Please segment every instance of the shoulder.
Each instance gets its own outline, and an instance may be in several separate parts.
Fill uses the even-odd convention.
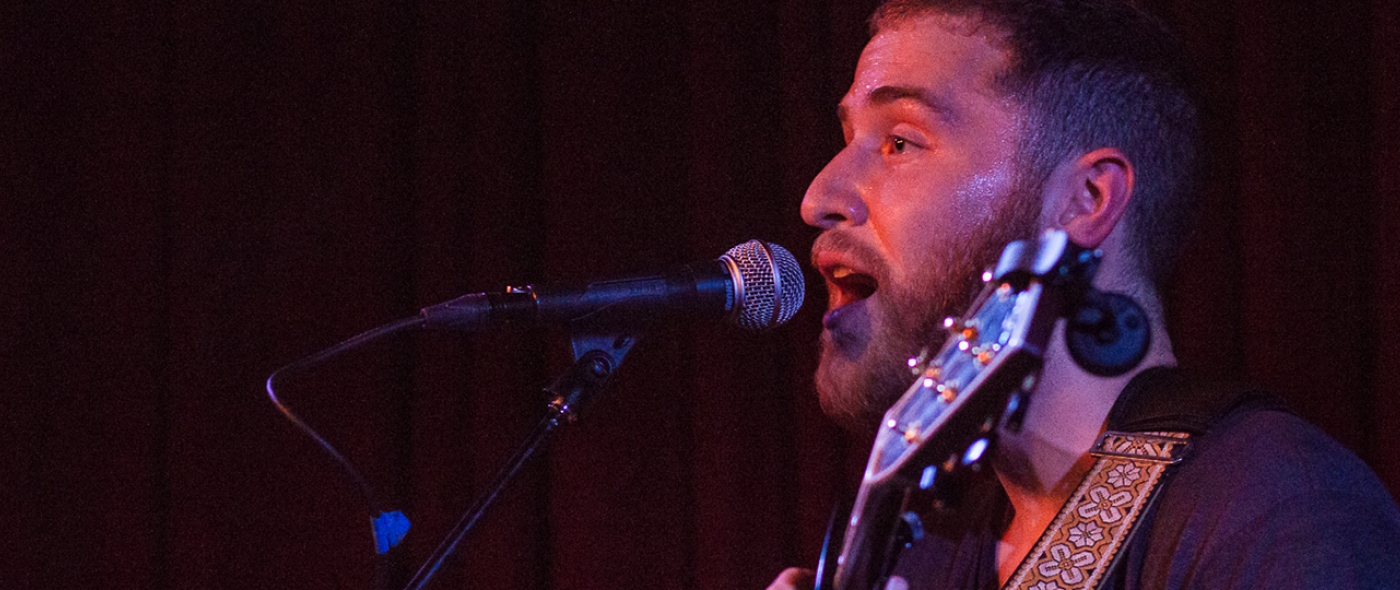
[[[1393,571],[1400,551],[1400,512],[1388,492],[1358,458],[1316,428],[1290,413],[1274,410],[1248,409],[1233,412],[1196,438],[1195,448],[1166,489],[1152,521],[1145,554],[1139,561],[1144,577],[1162,581],[1161,587],[1204,588],[1239,588],[1400,587],[1400,572]]]
[[[1301,495],[1324,493],[1331,495],[1373,497],[1394,507],[1387,493],[1369,469],[1353,454],[1309,423],[1288,412],[1269,409],[1235,411],[1197,438],[1195,451],[1177,475],[1182,494],[1196,496],[1196,500],[1228,500],[1215,494],[1200,494],[1206,490],[1188,488],[1207,486],[1247,493],[1249,497],[1228,499],[1230,505],[1267,505]]]

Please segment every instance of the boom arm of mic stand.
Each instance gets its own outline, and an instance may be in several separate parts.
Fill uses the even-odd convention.
[[[506,487],[513,482],[539,449],[545,446],[553,433],[561,426],[575,422],[584,410],[608,384],[623,359],[640,337],[641,328],[606,327],[587,321],[576,321],[572,327],[572,341],[576,362],[545,389],[553,394],[545,416],[510,461],[497,475],[490,485],[464,514],[406,586],[404,590],[422,590]]]

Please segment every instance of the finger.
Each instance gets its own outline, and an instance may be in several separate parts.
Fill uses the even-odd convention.
[[[790,568],[783,570],[779,575],[766,590],[809,590],[813,588],[815,583],[815,576],[813,571],[799,568]]]

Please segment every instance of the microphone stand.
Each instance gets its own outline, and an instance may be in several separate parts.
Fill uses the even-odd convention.
[[[404,590],[422,590],[501,493],[519,474],[559,427],[576,422],[581,414],[608,384],[626,355],[640,337],[642,330],[634,327],[628,328],[624,322],[610,323],[591,315],[571,323],[571,339],[575,362],[545,390],[554,395],[548,405],[545,416],[510,461],[497,475],[490,485],[463,515],[406,586]]]

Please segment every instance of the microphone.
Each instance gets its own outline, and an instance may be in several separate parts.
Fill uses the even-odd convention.
[[[594,282],[582,287],[540,285],[521,288],[509,287],[502,293],[473,293],[421,310],[420,319],[423,328],[474,331],[498,325],[534,325],[581,320],[614,325],[634,325],[660,319],[717,317],[747,330],[769,329],[790,320],[804,301],[805,282],[797,259],[781,245],[751,240],[729,250],[715,261],[681,267],[665,273]]]

